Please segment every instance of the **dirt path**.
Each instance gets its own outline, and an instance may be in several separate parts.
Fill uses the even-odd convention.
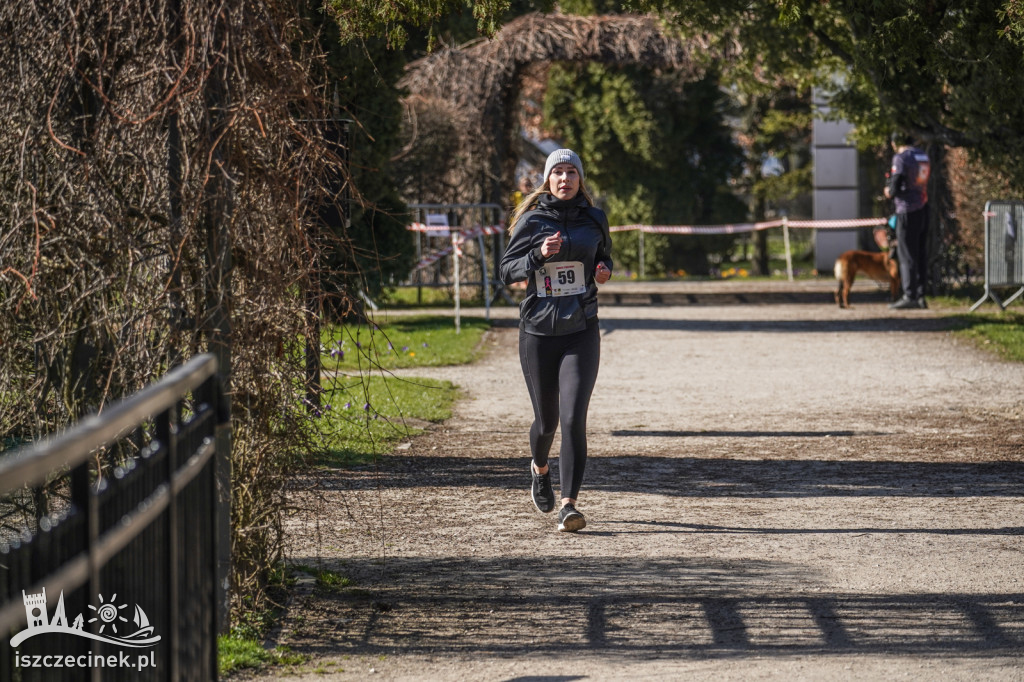
[[[556,533],[554,518],[534,511],[527,494],[529,402],[519,368],[511,319],[488,335],[489,354],[478,364],[429,372],[456,382],[466,392],[452,419],[381,460],[379,470],[342,474],[324,493],[327,502],[317,521],[297,516],[291,524],[293,562],[325,565],[355,580],[355,586],[332,594],[301,589],[276,640],[314,657],[294,672],[302,679],[360,679],[368,675],[395,680],[818,679],[1024,680],[1024,571],[1021,548],[1024,484],[1024,369],[954,341],[932,311],[890,312],[869,289],[853,292],[860,304],[844,312],[825,302],[819,285],[773,286],[757,295],[732,287],[639,289],[623,285],[606,289],[602,311],[602,367],[590,414],[591,456],[580,504],[590,525],[578,535]],[[613,305],[651,297],[687,305]]]

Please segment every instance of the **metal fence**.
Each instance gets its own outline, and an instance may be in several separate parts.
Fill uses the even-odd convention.
[[[987,201],[985,208],[985,295],[971,307],[971,312],[990,298],[1002,309],[1024,292],[1024,236],[1019,232],[1024,224],[1024,202],[1016,201]],[[993,290],[993,288],[1021,287],[1008,298],[1002,301]]]
[[[217,445],[230,420],[213,355],[200,355],[168,373],[162,380],[82,421],[60,435],[0,457],[0,504],[4,508],[0,555],[0,680],[211,680],[217,677],[217,637],[223,594],[223,557],[218,557],[218,535],[229,503],[217,486],[218,462],[228,457]]]
[[[504,251],[504,211],[498,204],[410,204],[417,262],[406,284],[418,287],[451,287],[457,284],[479,287],[487,306],[505,293],[497,278],[498,264]],[[451,237],[454,232],[462,237],[459,248],[465,251],[467,269],[456,276],[452,259],[448,258],[456,249]],[[418,225],[427,226],[428,229],[414,229]]]

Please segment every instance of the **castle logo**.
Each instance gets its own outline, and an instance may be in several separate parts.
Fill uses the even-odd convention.
[[[26,611],[27,627],[10,639],[11,647],[16,647],[29,638],[38,634],[55,633],[74,635],[121,646],[141,648],[154,646],[162,637],[153,634],[154,628],[150,624],[144,611],[136,604],[132,619],[134,631],[124,611],[126,604],[117,605],[116,593],[107,602],[100,594],[98,606],[88,605],[90,612],[79,614],[69,626],[65,610],[63,590],[52,616],[48,616],[47,596],[44,587],[39,594],[26,594],[23,590],[23,599]],[[85,623],[98,623],[97,633],[85,629]]]

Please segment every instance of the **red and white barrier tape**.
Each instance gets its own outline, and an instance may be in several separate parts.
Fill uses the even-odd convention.
[[[428,226],[421,223],[414,223],[407,228],[412,231],[429,232],[450,232],[451,238],[451,245],[427,254],[413,267],[413,271],[419,270],[434,264],[441,259],[453,253],[459,257],[463,256],[463,244],[468,240],[483,235],[492,235],[501,232],[503,228],[499,225],[477,226],[465,229],[454,229],[444,226]]]
[[[410,231],[429,233],[430,232],[457,232],[461,234],[466,238],[474,238],[481,235],[491,235],[496,234],[502,231],[503,227],[499,225],[475,226],[466,228],[432,225],[428,225],[421,223],[412,223],[406,228]]]
[[[422,257],[420,261],[413,267],[413,271],[419,270],[432,265],[443,258],[449,255],[453,252],[453,248],[450,246],[434,251]]]
[[[787,222],[779,219],[765,222],[697,226],[693,225],[663,226],[635,225],[611,226],[610,232],[638,231],[655,234],[684,234],[701,235],[745,233],[780,227],[784,225],[796,229],[850,229],[886,225],[888,219],[882,218],[830,220],[791,220]],[[462,245],[465,241],[483,235],[492,235],[502,232],[504,228],[499,225],[477,226],[463,229],[444,226],[429,226],[422,223],[412,223],[407,230],[426,233],[435,232],[450,232],[453,245],[433,252],[424,257],[414,266],[414,270],[422,269],[455,252],[459,256],[463,256]]]
[[[886,225],[889,219],[885,218],[868,218],[866,219],[832,220],[806,221],[790,220],[787,225],[792,228],[833,229],[846,229]]]
[[[610,232],[639,231],[652,234],[695,234],[699,235],[744,233],[781,225],[780,221],[778,225],[765,223],[747,223],[697,226],[691,225],[664,226],[636,225],[612,226]]]
[[[887,225],[887,218],[867,218],[861,219],[827,220],[791,220],[786,223],[780,219],[762,222],[712,225],[645,225],[635,224],[610,227],[611,232],[640,231],[647,233],[666,234],[731,234],[751,232],[780,227],[786,224],[793,229],[853,229],[863,227]],[[479,226],[463,229],[455,229],[445,226],[429,226],[422,223],[412,223],[407,229],[418,232],[456,232],[469,239],[482,235],[492,235],[503,231],[503,227],[498,225]]]
[[[787,223],[781,220],[775,220],[764,222],[697,226],[693,225],[665,226],[637,225],[611,226],[611,232],[639,231],[656,234],[693,234],[698,235],[747,233],[767,229],[780,227]],[[885,225],[887,221],[883,218],[864,219],[805,221],[788,221],[788,227],[795,228],[830,229],[848,229],[880,225]]]

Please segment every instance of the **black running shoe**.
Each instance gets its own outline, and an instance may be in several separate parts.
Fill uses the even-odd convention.
[[[586,520],[583,514],[577,510],[572,504],[566,504],[560,510],[558,516],[559,520],[558,527],[558,531],[571,532],[575,532],[583,529],[586,525]]]
[[[921,308],[917,300],[904,296],[897,301],[888,305],[888,309],[914,309]]]
[[[550,468],[545,474],[537,474],[531,461],[530,470],[532,479],[531,492],[532,501],[538,510],[544,513],[548,513],[554,510],[555,503],[555,497],[550,478]]]

